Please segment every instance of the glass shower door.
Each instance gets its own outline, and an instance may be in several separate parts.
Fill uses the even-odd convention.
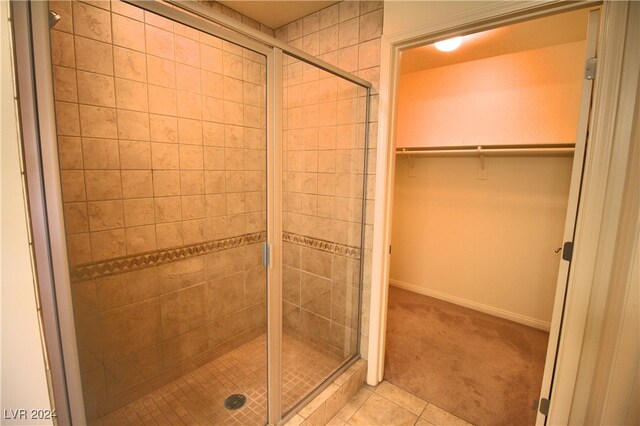
[[[60,177],[76,333],[87,422],[126,424],[158,423],[177,424],[266,423],[267,377],[266,342],[266,275],[260,248],[266,237],[266,56],[215,35],[222,33],[211,24],[157,3],[145,2],[145,10],[122,2],[51,2],[50,6],[61,18],[50,31]]]
[[[284,55],[283,70],[283,259],[282,413],[286,413],[328,378],[347,361],[358,354],[358,346],[365,160],[366,88],[290,56]]]

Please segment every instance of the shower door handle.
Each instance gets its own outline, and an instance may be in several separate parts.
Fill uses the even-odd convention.
[[[262,244],[262,263],[265,268],[271,268],[271,246],[270,244],[266,242]]]

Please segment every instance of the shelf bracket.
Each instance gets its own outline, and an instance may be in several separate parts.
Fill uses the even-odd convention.
[[[408,164],[409,162],[409,167],[410,169],[414,169],[415,165],[415,161],[412,155],[410,153],[408,156],[407,154]]]
[[[483,151],[482,146],[478,146],[477,149],[478,154],[479,152],[479,162],[478,179],[481,180],[488,180],[487,159],[485,158],[485,154]]]
[[[408,154],[407,157],[409,166],[408,171],[408,177],[412,177],[410,178],[416,177],[415,168],[415,158],[412,156],[414,155]]]

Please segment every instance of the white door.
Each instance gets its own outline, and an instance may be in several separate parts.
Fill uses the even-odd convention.
[[[589,14],[585,60],[585,74],[582,89],[579,117],[569,196],[563,237],[564,245],[559,270],[546,359],[539,403],[536,425],[546,425],[546,415],[553,390],[553,382],[559,343],[562,336],[562,321],[564,310],[568,279],[571,268],[571,258],[572,244],[574,237],[576,218],[580,200],[580,193],[584,160],[586,151],[589,119],[594,75],[591,69],[595,68],[596,46],[600,14],[598,10],[591,10]]]

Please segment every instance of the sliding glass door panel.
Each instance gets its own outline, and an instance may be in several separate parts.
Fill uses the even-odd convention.
[[[262,246],[266,239],[266,56],[216,36],[220,30],[209,23],[156,3],[146,4],[156,12],[117,2],[71,2],[64,8],[58,2],[49,5],[61,18],[50,30],[60,176],[76,333],[87,422],[217,424],[235,421],[246,424],[267,423],[266,270],[262,263]]]
[[[282,410],[286,412],[296,405],[347,361],[358,353],[358,347],[363,195],[365,169],[366,89],[310,64],[286,55],[283,66],[283,285]]]

